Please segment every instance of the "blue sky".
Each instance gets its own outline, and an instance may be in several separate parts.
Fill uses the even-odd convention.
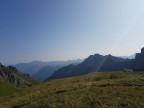
[[[99,53],[105,55],[110,53],[117,56],[131,55],[136,52],[139,52],[142,47],[144,47],[144,9],[144,0],[0,0],[0,62],[4,64],[13,64],[23,62],[27,62],[35,60],[51,61],[52,60],[64,60],[81,58],[85,58],[92,54]]]

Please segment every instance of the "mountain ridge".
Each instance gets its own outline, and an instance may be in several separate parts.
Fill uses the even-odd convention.
[[[144,67],[144,47],[143,49],[142,47],[141,52],[136,54],[135,59],[125,59],[120,57],[112,56],[111,54],[107,55],[104,56],[104,55],[97,54],[91,55],[87,58],[81,63],[78,65],[74,65],[76,66],[71,65],[64,67],[60,69],[55,72],[54,73],[51,77],[46,80],[49,80],[61,78],[77,76],[87,74],[93,72],[102,72],[115,71],[119,71],[127,69],[130,69],[136,71],[140,70],[144,70],[143,65]]]

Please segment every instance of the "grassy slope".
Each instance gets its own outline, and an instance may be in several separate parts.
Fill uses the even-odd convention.
[[[6,101],[11,100],[11,98],[12,98],[20,92],[20,89],[17,88],[13,85],[7,81],[5,80],[1,80],[0,78],[0,108],[2,108],[1,103],[5,102]]]
[[[113,108],[118,107],[122,107],[131,108],[136,107],[140,108],[140,107],[144,108],[144,74],[140,73],[114,72],[116,73],[113,72],[109,73],[94,73],[83,76],[58,80],[55,80],[40,84],[34,86],[27,89],[20,90],[20,92],[13,97],[12,97],[10,101],[3,104],[2,105],[6,107],[22,108],[76,108],[104,108],[111,107]]]
[[[14,94],[19,92],[20,90],[10,83],[8,81],[4,80],[0,80],[0,103],[1,103],[6,100],[9,99],[9,98],[14,96]]]

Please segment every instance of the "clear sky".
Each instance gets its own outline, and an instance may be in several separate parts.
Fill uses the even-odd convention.
[[[140,50],[144,45],[144,0],[0,0],[0,62],[4,64],[13,64],[23,62],[27,62],[35,60],[51,61],[52,60],[64,60],[81,58],[85,58],[92,54],[99,53],[105,55],[110,53],[110,54],[118,56],[131,55],[136,52],[140,52]]]

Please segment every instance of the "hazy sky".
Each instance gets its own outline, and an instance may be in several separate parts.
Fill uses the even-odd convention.
[[[110,53],[117,56],[124,55],[131,55],[136,52],[140,52],[140,50],[144,45],[144,0],[0,0],[0,62],[6,64],[13,64],[21,62],[27,62],[35,60],[41,60],[45,61],[54,60],[64,60],[81,58],[85,58],[92,54],[99,53],[104,55]]]

